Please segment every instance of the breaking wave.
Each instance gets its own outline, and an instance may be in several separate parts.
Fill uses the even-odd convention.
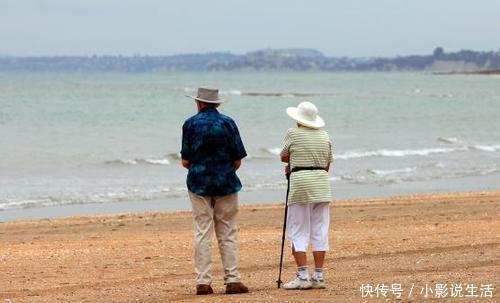
[[[93,193],[69,192],[44,196],[34,197],[23,199],[12,199],[0,200],[0,211],[12,209],[20,209],[38,207],[45,207],[78,204],[87,204],[102,203],[119,202],[138,201],[177,197],[181,197],[186,195],[186,189],[183,187],[176,188],[162,187],[156,188],[136,188],[128,190],[118,190],[101,193]]]
[[[261,96],[276,97],[300,97],[321,96],[332,96],[337,94],[330,92],[240,92],[241,95],[246,96],[253,96],[257,97]]]
[[[383,176],[397,174],[408,174],[413,172],[417,170],[417,167],[409,167],[405,168],[397,169],[383,170],[369,169],[368,172],[379,176]]]
[[[475,151],[488,152],[495,152],[500,151],[500,144],[484,145],[478,144],[476,145],[462,145],[454,147],[440,147],[416,149],[381,149],[362,151],[363,150],[341,152],[335,154],[335,159],[347,160],[374,157],[399,157],[422,156],[428,156],[436,154],[443,154],[457,152]],[[108,165],[170,165],[177,162],[181,159],[180,153],[170,153],[161,157],[151,157],[127,159],[119,159],[103,162]],[[260,148],[256,153],[248,156],[248,160],[263,159],[273,159],[280,155],[281,147]],[[452,144],[461,142],[456,138],[438,138],[439,141]]]
[[[269,154],[276,155],[280,155],[281,149],[281,148],[276,147],[274,148],[264,148],[261,150]]]
[[[439,137],[438,140],[440,142],[448,143],[451,144],[458,143],[460,142],[458,138],[454,137],[448,137],[450,138],[444,137]]]
[[[169,159],[163,158],[158,159],[150,158],[152,159],[145,158],[147,159],[142,159],[138,158],[140,159],[120,159],[116,160],[106,161],[105,164],[116,165],[136,165],[140,164],[155,165],[170,165],[171,161]]]
[[[482,151],[491,152],[500,151],[500,144],[495,144],[497,145],[475,145],[469,146],[473,149]]]
[[[169,165],[181,159],[180,153],[171,153],[161,157],[140,158],[130,159],[119,159],[106,161],[103,163],[110,165],[142,165]]]
[[[427,156],[435,154],[444,154],[448,153],[469,151],[474,150],[486,152],[493,152],[500,151],[500,144],[495,144],[491,145],[463,145],[455,147],[440,147],[416,149],[406,149],[400,150],[394,149],[382,149],[362,151],[349,151],[337,153],[335,154],[335,158],[344,160],[373,157],[396,157],[419,156]],[[252,158],[274,158],[280,154],[281,148],[277,147],[271,147],[269,148],[264,148],[260,149],[261,154],[260,156],[252,155]],[[458,143],[461,141],[456,138],[440,138],[437,140],[451,144]]]
[[[140,201],[186,197],[186,189],[184,185],[169,187],[159,185],[147,187],[133,187],[107,188],[100,192],[71,191],[20,198],[14,198],[0,199],[0,211],[40,207],[60,206],[67,205]],[[446,166],[440,162],[417,166],[397,168],[382,168],[361,170],[352,172],[336,172],[328,179],[335,183],[340,182],[352,184],[376,184],[382,186],[396,183],[409,182],[430,181],[438,179],[450,179],[474,176],[481,176],[493,174],[500,172],[499,165],[460,167]],[[262,179],[258,178],[254,180],[248,180],[245,184],[244,191],[277,190],[284,190],[287,182],[281,179]]]
[[[338,159],[350,159],[372,157],[394,157],[417,156],[426,156],[434,154],[449,153],[459,151],[465,151],[469,149],[465,147],[453,148],[430,148],[418,149],[396,150],[383,149],[368,151],[353,151],[337,154],[336,157]]]

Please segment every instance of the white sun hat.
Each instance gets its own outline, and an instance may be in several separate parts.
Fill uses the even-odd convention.
[[[286,111],[288,115],[299,123],[305,126],[312,128],[317,129],[321,128],[325,126],[325,122],[318,114],[318,109],[313,103],[306,101],[300,103],[297,107],[287,107]]]
[[[187,97],[200,101],[208,103],[214,103],[219,104],[224,102],[224,100],[220,98],[219,97],[219,91],[217,88],[205,87],[200,87],[197,92],[197,96],[191,96],[187,95],[186,97]]]

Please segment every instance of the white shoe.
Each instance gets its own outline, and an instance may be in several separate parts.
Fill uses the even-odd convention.
[[[325,289],[325,285],[324,280],[323,278],[311,278],[312,286],[313,289]]]
[[[307,289],[311,289],[312,285],[311,280],[308,278],[300,278],[298,275],[295,279],[283,285],[284,289],[291,290]]]

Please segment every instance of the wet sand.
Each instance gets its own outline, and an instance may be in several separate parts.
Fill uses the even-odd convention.
[[[500,192],[476,192],[456,194],[421,195],[359,200],[345,200],[331,204],[331,222],[330,243],[332,250],[327,256],[325,274],[327,290],[288,291],[276,289],[283,211],[283,205],[245,206],[241,208],[239,220],[239,248],[241,279],[250,287],[251,293],[242,295],[225,295],[219,256],[214,241],[214,296],[195,296],[192,223],[190,212],[171,212],[139,213],[65,218],[61,219],[5,222],[0,223],[0,302],[164,302],[175,301],[198,302],[364,302],[360,289],[361,284],[402,284],[403,294],[402,301],[422,301],[426,298],[420,292],[426,285],[434,287],[436,283],[462,283],[465,292],[466,284],[492,284],[495,288],[492,299],[479,298],[475,300],[498,301],[500,262]],[[293,278],[295,267],[288,249],[285,256],[284,281]],[[380,295],[368,301],[383,302],[386,298]],[[447,299],[453,302],[472,300],[464,298]],[[394,299],[393,295],[387,293],[387,299]]]

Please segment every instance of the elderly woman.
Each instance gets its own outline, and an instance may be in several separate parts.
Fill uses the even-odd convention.
[[[297,265],[297,277],[284,285],[284,289],[296,289],[325,288],[322,270],[326,252],[329,248],[328,240],[329,220],[329,204],[331,196],[328,171],[333,159],[332,143],[327,132],[321,129],[325,124],[322,118],[317,115],[318,111],[315,105],[309,102],[302,102],[296,107],[287,107],[287,114],[297,122],[297,127],[289,129],[286,134],[281,154],[281,161],[288,163],[286,171],[290,178],[290,186],[288,202],[287,235],[292,247],[292,252]],[[306,253],[309,243],[312,245],[315,268],[311,276],[308,271]]]

